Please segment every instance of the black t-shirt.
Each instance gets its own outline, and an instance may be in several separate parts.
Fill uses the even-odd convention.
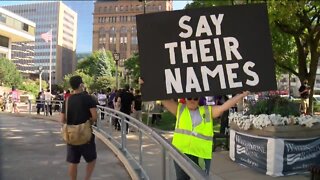
[[[134,104],[135,104],[134,108],[136,111],[140,111],[141,109],[142,102],[141,95],[138,95],[134,96]]]
[[[67,120],[67,124],[71,124],[75,125],[80,124],[85,122],[91,117],[90,108],[95,108],[97,104],[91,96],[83,93],[78,93],[80,94],[75,94],[71,95],[68,99],[68,105]],[[62,111],[62,113],[65,113],[65,103],[64,103]]]
[[[301,98],[306,99],[307,99],[309,95],[309,91],[307,91],[301,94]],[[299,89],[299,92],[303,92],[304,90],[309,89],[309,86],[302,85]]]
[[[120,94],[121,102],[121,106],[120,111],[127,114],[130,114],[131,110],[131,106],[134,99],[134,97],[132,93],[128,92],[123,92]]]

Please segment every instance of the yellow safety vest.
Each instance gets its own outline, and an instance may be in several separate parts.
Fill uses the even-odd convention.
[[[198,110],[202,119],[201,123],[194,128],[192,122],[190,113],[188,108],[184,105],[179,103],[176,116],[177,117],[175,130],[172,142],[173,145],[183,153],[187,154],[206,159],[212,159],[213,131],[213,121],[211,117],[211,113],[212,107],[210,106],[199,106]]]

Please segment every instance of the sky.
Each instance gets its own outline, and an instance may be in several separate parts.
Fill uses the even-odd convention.
[[[78,26],[77,43],[77,47],[76,49],[77,53],[88,53],[92,51],[92,35],[93,23],[93,19],[92,15],[94,6],[93,1],[63,1],[64,3],[76,12],[78,13]],[[41,2],[36,0],[34,1],[4,1],[0,0],[0,6],[9,5],[25,4],[30,3]],[[174,0],[173,3],[173,9],[176,10],[183,9],[188,2],[191,2],[191,0],[187,1]]]

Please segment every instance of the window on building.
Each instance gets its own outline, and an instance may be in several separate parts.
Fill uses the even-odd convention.
[[[1,36],[0,34],[0,46],[8,48],[9,46],[9,38],[4,36]]]
[[[159,12],[160,11],[162,11],[162,6],[160,4],[158,7]]]
[[[134,23],[136,20],[136,16],[131,16],[131,19]]]
[[[102,26],[99,30],[99,36],[105,36],[106,34],[106,32],[104,28]]]
[[[125,34],[126,36],[127,32],[127,28],[123,26],[122,26],[120,30],[121,35],[122,34]]]
[[[132,34],[136,34],[137,32],[136,26],[134,26],[131,28],[131,32]]]
[[[137,45],[138,43],[137,36],[131,36],[131,44],[133,45]]]
[[[7,55],[3,53],[0,53],[0,58],[6,58]]]
[[[0,22],[1,22],[5,23],[6,21],[6,15],[0,13]]]
[[[118,6],[115,6],[115,11],[118,12],[119,10]]]
[[[23,25],[22,29],[27,32],[29,31],[29,27],[28,24],[23,23]]]

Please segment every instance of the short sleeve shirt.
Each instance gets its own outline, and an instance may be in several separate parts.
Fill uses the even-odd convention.
[[[134,97],[132,93],[128,92],[124,92],[120,94],[121,102],[121,106],[120,111],[126,113],[126,114],[130,114],[131,110],[131,106],[133,101],[134,101]]]
[[[94,100],[91,96],[83,93],[78,93],[80,94],[75,94],[71,95],[68,99],[68,103],[67,120],[67,124],[71,124],[75,125],[80,124],[85,122],[91,117],[90,108],[96,108],[97,103]],[[62,111],[62,113],[66,113],[65,103],[64,103]]]

